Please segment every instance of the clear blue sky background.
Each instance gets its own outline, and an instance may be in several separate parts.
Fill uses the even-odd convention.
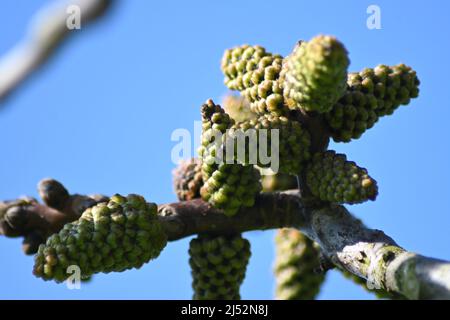
[[[380,194],[376,202],[349,207],[370,226],[384,230],[406,248],[426,255],[450,259],[450,186],[450,147],[448,141],[450,133],[450,65],[449,18],[450,6],[448,1],[208,1],[162,1],[120,0],[107,19],[76,36],[59,51],[57,56],[0,109],[0,199],[9,199],[25,194],[37,197],[36,184],[42,177],[53,177],[63,182],[74,193],[142,193],[147,199],[160,203],[175,201],[171,183],[171,150],[175,143],[169,138],[176,127],[193,130],[194,120],[200,120],[199,107],[208,97],[217,100],[226,92],[219,66],[223,50],[242,43],[259,44],[274,52],[287,55],[297,40],[308,39],[319,33],[334,34],[343,41],[350,53],[352,72],[381,63],[392,64],[403,62],[415,67],[422,82],[420,97],[388,118],[384,118],[359,141],[331,146],[367,168],[379,182]],[[98,275],[80,290],[69,290],[64,286],[36,279],[31,274],[33,259],[21,253],[21,240],[0,238],[0,298],[26,298],[75,299],[86,298],[189,299],[191,295],[187,250],[189,239],[170,244],[158,259],[137,270],[118,274]],[[270,299],[273,295],[272,261],[274,256],[272,232],[254,232],[246,235],[252,242],[253,254],[242,292],[243,299]],[[48,1],[2,0],[0,4],[0,54],[5,53],[24,33],[27,22],[35,10]],[[331,271],[320,295],[322,299],[369,299],[373,297],[335,273]],[[367,6],[374,3],[381,7],[382,30],[366,29]]]

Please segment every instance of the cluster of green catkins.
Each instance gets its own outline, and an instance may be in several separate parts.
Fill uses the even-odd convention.
[[[403,63],[393,67],[381,65],[373,69],[365,69],[358,73],[348,73],[349,60],[347,51],[343,44],[334,37],[321,34],[308,41],[300,41],[291,54],[284,58],[279,55],[268,52],[260,46],[243,45],[226,50],[222,58],[221,67],[225,77],[224,81],[229,89],[240,91],[242,98],[240,107],[234,106],[230,108],[229,122],[220,128],[227,127],[231,133],[253,129],[258,133],[264,129],[268,130],[268,143],[265,150],[270,150],[270,142],[274,139],[269,130],[278,129],[279,173],[299,176],[303,185],[309,187],[311,194],[322,201],[353,204],[375,199],[378,193],[376,181],[368,175],[367,171],[332,151],[325,151],[329,137],[338,142],[346,142],[360,137],[367,129],[371,128],[380,117],[392,114],[398,106],[408,104],[410,99],[418,96],[419,81],[414,71]],[[246,165],[252,163],[262,168],[273,165],[263,163],[258,154],[256,163],[249,161],[255,158],[255,150],[245,147],[244,158],[235,150],[226,150],[223,140],[221,146],[201,156],[203,160],[218,152],[228,152],[240,164]],[[216,201],[206,192],[203,197],[214,205]],[[229,139],[235,139],[236,135],[224,134]],[[258,138],[257,142],[258,150],[260,145],[265,142]],[[218,168],[209,167],[209,175]],[[215,182],[214,191],[221,184]],[[217,119],[227,117],[222,113]],[[248,100],[251,112],[245,104]],[[209,134],[202,134],[209,140]],[[236,209],[239,201],[235,201]],[[223,204],[217,207],[227,207]]]
[[[76,266],[80,268],[82,278],[88,277],[93,274],[101,272],[107,273],[113,271],[120,272],[132,268],[139,268],[145,263],[158,256],[167,243],[167,237],[157,218],[157,206],[153,203],[147,203],[143,197],[136,195],[129,195],[125,197],[114,194],[108,202],[104,202],[86,210],[77,221],[66,224],[60,232],[48,238],[46,244],[41,245],[35,258],[34,274],[46,280],[53,279],[58,282],[64,281],[72,274],[68,272],[68,266]]]
[[[363,202],[369,199],[374,201],[378,192],[376,181],[369,176],[366,169],[358,167],[354,162],[347,161],[346,156],[342,154],[338,154],[333,151],[328,151],[315,154],[307,170],[306,183],[313,195],[321,200],[336,203],[346,203],[353,204]]]
[[[251,254],[249,241],[241,237],[241,235],[229,236],[218,236],[200,235],[190,241],[189,252],[190,257],[189,262],[191,269],[193,280],[192,284],[194,291],[193,299],[200,300],[236,300],[240,299],[240,287],[244,279],[247,266]]]
[[[240,158],[237,150],[239,134],[247,134],[249,129],[253,129],[255,134],[257,150],[257,164],[261,167],[267,167],[273,163],[262,163],[259,151],[260,144],[264,143],[267,148],[266,156],[271,160],[272,141],[273,135],[277,133],[277,140],[273,142],[279,159],[279,171],[291,174],[298,174],[311,157],[310,150],[310,136],[308,132],[299,121],[291,120],[287,117],[274,114],[264,114],[255,119],[250,119],[236,123],[220,106],[215,104],[212,100],[208,100],[202,107],[202,143],[199,149],[199,155],[202,162],[202,172],[204,185],[200,190],[201,197],[218,208],[223,209],[225,214],[234,215],[242,207],[248,207],[254,204],[255,196],[261,189],[259,170],[254,168],[250,155],[249,145],[247,143],[244,158]],[[227,149],[228,141],[235,140],[232,148]]]
[[[314,299],[319,292],[322,284],[325,278],[325,274],[319,271],[320,267],[319,250],[316,245],[299,231],[295,229],[279,229],[275,237],[276,249],[276,254],[274,270],[276,281],[276,298],[280,300],[307,300]]]

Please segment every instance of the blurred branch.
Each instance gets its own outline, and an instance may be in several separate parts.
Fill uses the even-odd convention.
[[[168,236],[169,240],[173,241],[199,233],[223,234],[288,227],[297,228],[320,245],[324,257],[337,266],[359,277],[367,280],[367,286],[371,289],[383,289],[389,292],[400,294],[410,299],[450,299],[450,262],[425,257],[407,251],[397,245],[394,240],[381,231],[365,227],[360,220],[351,215],[344,206],[312,203],[301,199],[297,189],[289,191],[262,193],[257,198],[254,207],[241,209],[235,216],[228,217],[202,200],[197,199],[162,205],[159,208],[160,220]],[[35,231],[42,235],[48,235],[58,231],[65,223],[77,219],[85,208],[107,199],[103,196],[89,197],[77,195],[69,195],[62,185],[55,180],[47,179],[39,184],[39,191],[47,206],[29,200],[26,204],[16,205],[12,202],[0,203],[0,233],[9,236],[25,236]],[[67,199],[62,202],[57,199]],[[14,209],[19,206],[20,210]]]
[[[52,3],[38,12],[33,18],[26,37],[0,59],[0,102],[4,99],[25,80],[39,67],[47,61],[68,36],[73,31],[77,31],[77,29],[72,30],[67,27],[67,20],[70,15],[67,10],[70,6],[74,5],[80,7],[81,19],[81,29],[88,23],[95,20],[106,12],[113,0],[65,0]]]

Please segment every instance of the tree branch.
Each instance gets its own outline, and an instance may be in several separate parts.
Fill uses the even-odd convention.
[[[74,0],[68,1],[64,0],[52,4],[38,12],[33,19],[26,37],[4,56],[0,58],[0,102],[14,90],[51,56],[72,31],[66,26],[66,21],[69,16],[67,9],[70,5],[75,5],[80,8],[81,16],[81,27],[101,16],[108,8],[112,0]]]
[[[401,294],[409,299],[450,299],[450,262],[425,257],[405,250],[396,244],[396,242],[382,231],[365,227],[360,220],[351,215],[343,206],[332,205],[320,208],[312,209],[307,216],[308,220],[300,229],[312,239],[319,243],[325,255],[335,264],[360,277],[367,279],[369,288],[382,289]]]
[[[362,278],[367,279],[369,288],[383,289],[400,294],[410,299],[450,299],[450,262],[425,257],[407,251],[396,244],[394,240],[381,231],[365,227],[360,220],[351,215],[343,206],[313,203],[301,199],[297,189],[283,192],[263,193],[258,196],[254,207],[241,209],[234,217],[228,217],[200,199],[161,205],[159,208],[160,220],[167,233],[169,240],[173,241],[199,233],[223,234],[288,227],[297,228],[319,244],[325,256],[334,264]],[[46,226],[54,231],[63,221],[67,222],[69,215],[55,215],[54,209],[41,205],[36,202],[31,202],[24,209],[28,217],[37,216],[46,223],[39,222],[39,229]],[[6,234],[0,222],[0,234]],[[27,223],[28,230],[33,226]],[[0,215],[0,221],[6,217]],[[78,215],[72,215],[73,219]]]
[[[280,193],[261,193],[256,200],[255,206],[241,209],[235,216],[229,217],[200,199],[197,199],[162,205],[159,207],[160,217],[160,221],[162,222],[170,241],[177,240],[192,235],[200,233],[221,234],[240,233],[248,231],[273,229],[285,227],[296,227],[302,225],[304,220],[304,215],[309,210],[301,203],[297,190],[293,190]]]
[[[288,191],[280,193],[266,193],[259,196],[254,207],[242,210],[230,219],[200,200],[189,201],[160,206],[161,220],[167,231],[170,240],[175,240],[198,233],[206,232],[211,233],[243,232],[253,230],[261,230],[285,227],[296,227],[319,244],[325,256],[335,264],[360,277],[367,279],[369,288],[380,289],[398,293],[410,299],[450,299],[450,262],[443,261],[425,257],[406,251],[397,245],[394,240],[379,230],[370,229],[364,226],[361,221],[350,214],[343,206],[333,205],[308,205],[302,202],[297,192]]]

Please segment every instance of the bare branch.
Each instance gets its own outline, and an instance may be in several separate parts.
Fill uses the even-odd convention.
[[[303,224],[304,216],[308,209],[301,203],[297,189],[280,193],[261,193],[257,198],[254,207],[241,209],[236,215],[229,217],[200,199],[196,199],[192,200],[163,205],[159,206],[160,220],[165,228],[170,241],[177,240],[192,235],[200,233],[220,234],[239,233],[255,230],[261,230],[274,229],[284,227],[297,227]]]
[[[0,58],[0,102],[26,79],[49,58],[73,30],[70,30],[67,25],[67,20],[69,16],[67,8],[72,5],[79,6],[81,14],[81,25],[83,26],[101,16],[109,7],[112,0],[74,0],[68,1],[64,0],[52,4],[44,8],[36,14],[31,23],[27,34],[25,38],[4,56]]]

